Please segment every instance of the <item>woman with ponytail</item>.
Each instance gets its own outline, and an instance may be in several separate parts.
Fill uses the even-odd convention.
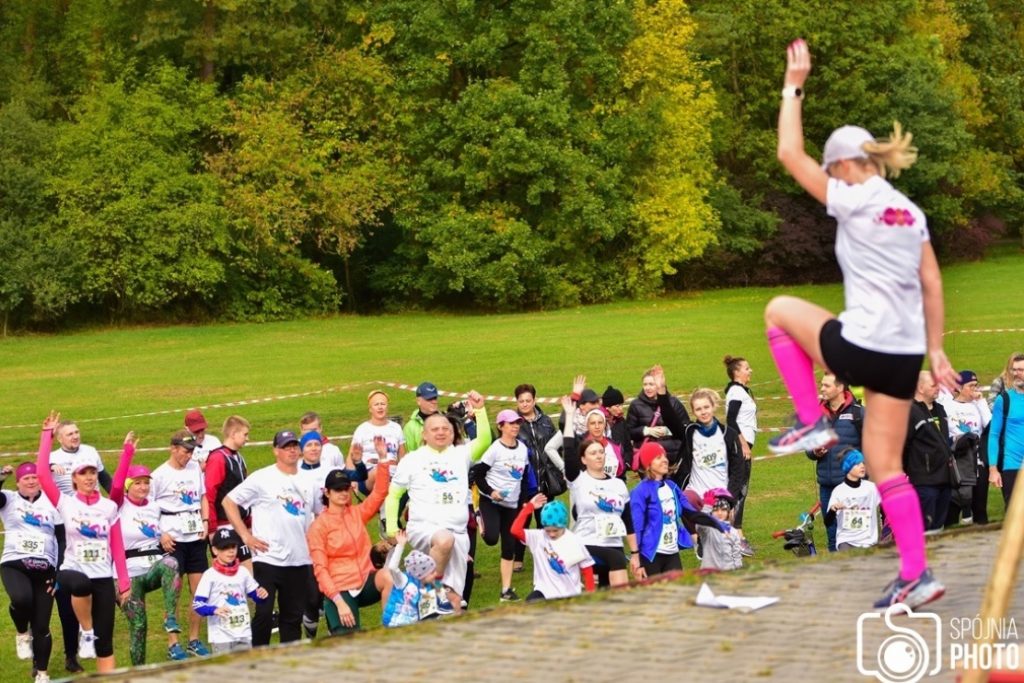
[[[771,450],[778,454],[828,447],[838,439],[819,404],[814,364],[827,368],[846,384],[865,387],[865,415],[862,444],[871,479],[878,484],[883,508],[893,530],[902,563],[898,575],[874,606],[881,609],[901,601],[913,609],[942,596],[945,590],[927,568],[922,515],[917,493],[902,470],[902,452],[919,371],[926,353],[934,381],[952,392],[959,380],[943,349],[944,306],[940,272],[922,210],[886,180],[909,168],[918,157],[910,136],[896,123],[890,138],[878,140],[864,128],[849,125],[836,129],[827,140],[820,164],[804,150],[802,115],[803,86],[811,69],[810,51],[804,40],[796,40],[787,48],[787,64],[778,123],[778,158],[789,174],[837,220],[836,255],[843,274],[846,310],[838,316],[815,304],[790,296],[777,296],[767,305],[765,316],[769,348],[797,411],[796,425],[768,443]]]

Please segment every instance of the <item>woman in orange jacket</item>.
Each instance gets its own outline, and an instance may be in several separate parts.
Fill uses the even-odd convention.
[[[373,568],[370,558],[372,542],[365,525],[378,512],[388,493],[390,475],[386,466],[381,467],[370,495],[360,504],[352,504],[352,483],[344,471],[336,470],[329,473],[325,482],[324,500],[325,510],[312,524],[306,533],[315,576],[320,590],[324,597],[324,611],[330,633],[336,635],[360,629],[359,608],[378,602],[386,604],[392,585],[391,575],[386,571],[378,571]],[[375,442],[379,452],[383,449],[386,457],[386,445],[381,437],[376,437]]]

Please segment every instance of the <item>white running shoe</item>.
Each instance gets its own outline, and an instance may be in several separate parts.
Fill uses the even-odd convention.
[[[33,638],[30,633],[18,633],[16,636],[16,652],[18,660],[27,660],[32,659],[33,655],[33,647],[32,649]]]
[[[34,683],[50,683],[50,678],[48,672],[42,671],[36,673]]]
[[[79,659],[96,659],[95,642],[96,638],[94,634],[80,631],[79,638],[79,644],[78,653]]]

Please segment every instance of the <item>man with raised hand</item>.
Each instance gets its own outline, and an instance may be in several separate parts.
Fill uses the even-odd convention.
[[[273,440],[275,463],[254,472],[223,499],[224,511],[235,530],[253,553],[254,578],[268,593],[268,599],[257,604],[252,626],[252,645],[257,646],[269,644],[272,630],[272,617],[276,597],[279,616],[280,643],[298,641],[301,636],[302,613],[307,602],[308,579],[312,564],[306,539],[306,531],[312,522],[315,492],[310,480],[298,474],[298,463],[301,456],[299,440],[293,430],[278,431]],[[251,509],[252,531],[247,527],[242,516],[241,507]]]
[[[392,479],[386,504],[386,527],[389,535],[398,530],[399,500],[408,491],[409,503],[408,538],[413,548],[429,554],[435,561],[438,580],[439,611],[443,613],[461,612],[461,601],[465,584],[470,541],[467,531],[469,516],[469,470],[472,463],[480,458],[492,439],[482,396],[477,391],[470,391],[469,400],[478,424],[477,438],[465,444],[453,445],[455,433],[451,423],[445,415],[436,412],[425,417],[423,428],[424,445],[414,450],[399,462]]]

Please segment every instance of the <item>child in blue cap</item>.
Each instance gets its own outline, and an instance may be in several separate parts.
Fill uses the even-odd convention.
[[[863,454],[858,450],[850,448],[840,452],[842,470],[845,476],[845,481],[834,489],[826,516],[826,523],[836,523],[837,528],[836,543],[839,551],[855,548],[867,548],[877,544],[879,535],[879,517],[878,513],[881,500],[877,487],[872,482],[865,479],[866,471]]]
[[[593,592],[595,588],[593,560],[583,541],[568,529],[568,512],[564,504],[557,500],[549,502],[544,494],[537,494],[522,507],[511,527],[512,534],[529,549],[533,557],[534,579],[534,589],[526,598],[527,602],[572,597],[581,593],[581,581],[586,592]],[[534,509],[540,509],[540,521],[543,529],[525,529],[526,522],[534,513]]]

